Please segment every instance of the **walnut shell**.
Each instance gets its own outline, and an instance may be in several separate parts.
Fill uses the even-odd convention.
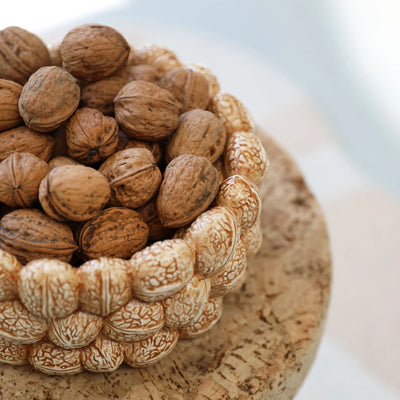
[[[223,153],[226,139],[226,134],[224,124],[213,113],[204,110],[196,109],[183,113],[179,119],[179,124],[173,135],[171,136],[166,148],[166,161],[168,162],[182,154],[189,154],[206,157],[212,163],[216,161]]]
[[[23,264],[35,259],[48,258],[54,258],[63,261],[69,261],[73,253],[77,248],[75,244],[71,229],[68,225],[55,221],[40,211],[35,209],[18,209],[7,214],[0,220],[0,248],[12,254]]]
[[[23,365],[28,363],[29,345],[22,344],[18,344],[14,342],[0,337],[0,362],[12,365]]]
[[[206,109],[209,101],[209,85],[207,80],[204,75],[190,68],[180,67],[167,72],[158,84],[165,89],[169,90],[180,103],[181,104],[180,111],[185,112],[194,109]]]
[[[251,257],[257,253],[261,247],[263,239],[263,235],[261,225],[261,220],[259,219],[240,237],[243,243],[246,250],[247,257]]]
[[[32,314],[40,318],[47,319],[64,318],[76,310],[78,305],[78,281],[76,271],[71,265],[56,259],[41,259],[29,262],[20,272],[18,283],[18,293],[22,303]]]
[[[211,70],[203,65],[194,63],[191,63],[186,65],[186,67],[190,68],[197,72],[201,73],[207,80],[209,84],[209,93],[210,97],[214,97],[216,95],[220,92],[220,85],[217,78],[211,71]]]
[[[161,79],[161,75],[156,68],[150,65],[140,64],[142,65],[127,65],[117,73],[117,76],[122,78],[126,80],[126,83],[135,80],[157,83]]]
[[[35,35],[19,27],[12,26],[0,31],[0,78],[8,79],[20,83],[22,86],[28,80],[29,76],[39,68],[50,64],[50,58],[48,50],[45,44]]]
[[[47,163],[34,155],[29,153],[14,153],[0,163],[0,200],[11,207],[26,208],[30,207],[38,198],[39,185],[42,179],[46,176],[49,171],[49,167]]]
[[[132,287],[134,295],[139,299],[148,302],[158,301],[168,297],[180,291],[189,281],[192,278],[195,258],[194,252],[185,241],[178,239],[173,239],[155,243],[134,254],[130,261],[130,269],[132,277]]]
[[[18,274],[22,267],[22,266],[16,257],[7,252],[0,250],[0,302],[8,300],[14,300],[17,296],[17,278]]]
[[[117,151],[125,150],[131,148],[145,148],[151,151],[156,163],[160,162],[162,158],[162,152],[161,147],[159,142],[155,142],[139,140],[131,138],[127,136],[120,130],[119,133],[119,140],[117,148]]]
[[[64,68],[77,78],[87,81],[95,81],[106,78],[111,75],[120,68],[127,63],[130,50],[129,45],[125,39],[119,32],[112,28],[107,26],[93,24],[91,25],[82,25],[68,32],[60,44],[60,51]]]
[[[97,109],[105,115],[113,115],[114,111],[113,100],[124,85],[131,81],[126,78],[119,76],[113,76],[85,85],[81,91],[81,97],[80,106]]]
[[[63,69],[56,66],[50,66],[48,67],[43,67],[30,76],[28,81],[23,88],[19,101],[19,111],[26,125],[26,126],[39,132],[48,132],[56,129],[71,116],[78,106],[80,98],[80,89],[73,76]]]
[[[77,110],[72,116],[66,124],[65,137],[69,156],[85,164],[93,164],[103,160],[115,152],[118,142],[118,124],[114,118],[105,116],[98,110],[91,108],[84,107]]]
[[[161,173],[150,151],[144,148],[131,148],[116,153],[107,159],[101,166],[99,170],[106,178],[110,185],[111,189],[111,203],[114,204],[132,208],[137,208],[144,204],[154,196],[158,189],[162,178]]]
[[[5,160],[11,153],[18,152],[30,153],[35,155],[44,161],[48,161],[51,157],[55,145],[55,141],[53,137],[49,135],[44,135],[36,132],[26,127],[23,126],[5,131],[0,134],[0,161]]]
[[[153,83],[141,81],[133,81],[124,86],[117,95],[114,102],[115,117],[126,135],[138,139],[154,141],[163,139],[169,136],[176,128],[178,124],[179,106],[178,102],[170,92]]]
[[[18,107],[18,103],[20,95],[23,87],[19,84],[10,80],[0,79],[0,131],[2,131],[13,128],[21,124],[22,124],[22,119],[19,113]]]
[[[42,181],[39,188],[39,200],[45,212],[53,218],[57,220],[62,221],[67,219],[73,221],[85,221],[97,215],[104,207],[107,203],[110,197],[110,188],[108,182],[101,173],[92,168],[79,165],[68,165],[53,169],[49,173]]]
[[[139,213],[131,209],[118,207],[112,207],[104,210],[98,215],[92,219],[88,221],[81,227],[77,241],[81,252],[88,258],[107,257],[129,258],[137,251],[143,248],[147,242],[149,230]]]
[[[160,187],[157,202],[158,215],[163,225],[167,227],[180,227],[186,225],[191,222],[199,215],[208,208],[216,196],[218,189],[217,171],[210,162],[210,161],[203,157],[185,154],[173,159],[167,167],[164,173],[164,177]]]
[[[81,309],[87,312],[104,316],[109,314],[117,310],[129,301],[131,294],[128,271],[129,265],[127,261],[116,258],[101,257],[101,258],[88,261],[80,266],[78,270],[80,285],[79,296]]]
[[[58,156],[51,159],[48,164],[50,170],[54,169],[58,167],[69,165],[79,165],[79,162],[71,158],[62,156]]]

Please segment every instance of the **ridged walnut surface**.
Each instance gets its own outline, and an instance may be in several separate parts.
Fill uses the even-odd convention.
[[[145,369],[134,369],[124,364],[115,372],[103,374],[85,372],[70,376],[45,376],[28,365],[20,366],[0,365],[0,398],[22,400],[38,398],[65,399],[205,400],[291,399],[297,391],[313,361],[323,328],[330,291],[330,272],[331,262],[325,222],[318,205],[306,186],[298,169],[288,156],[269,138],[264,137],[263,142],[270,158],[270,169],[264,182],[265,186],[261,219],[264,240],[259,254],[249,260],[247,281],[240,291],[225,298],[223,317],[211,330],[195,339],[179,341],[173,352],[159,362]],[[90,365],[95,347],[88,346],[86,365]],[[24,350],[15,345],[15,352]],[[219,307],[211,302],[209,307]]]

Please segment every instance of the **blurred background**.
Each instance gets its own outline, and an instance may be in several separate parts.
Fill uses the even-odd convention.
[[[83,23],[96,22],[114,26],[134,44],[157,42],[175,50],[183,61],[205,63],[220,79],[223,89],[238,96],[252,112],[257,123],[289,151],[296,160],[323,208],[329,225],[334,263],[334,277],[332,298],[325,334],[315,363],[296,399],[306,400],[329,399],[400,399],[400,233],[400,92],[400,2],[396,0],[305,0],[301,1],[277,0],[209,0],[195,1],[173,0],[69,0],[65,2],[21,0],[17,2],[7,2],[0,15],[0,29],[12,25],[18,25],[41,36],[47,43],[61,39],[69,29]]]

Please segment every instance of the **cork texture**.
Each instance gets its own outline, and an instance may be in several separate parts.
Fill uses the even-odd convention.
[[[267,136],[260,135],[270,160],[270,169],[263,183],[263,209],[261,217],[263,236],[263,244],[258,254],[249,260],[247,281],[241,289],[225,298],[223,316],[213,329],[194,339],[179,341],[173,352],[159,363],[145,369],[135,369],[123,364],[117,371],[110,373],[94,373],[86,372],[70,376],[47,376],[28,366],[0,365],[0,399],[29,400],[37,399],[60,400],[92,399],[157,400],[284,400],[293,398],[312,364],[320,340],[329,301],[331,277],[331,261],[328,237],[324,219],[320,209],[296,165],[286,153]]]

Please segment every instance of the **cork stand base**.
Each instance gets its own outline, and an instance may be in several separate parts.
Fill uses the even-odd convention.
[[[162,361],[146,369],[133,369],[123,364],[116,372],[101,374],[85,372],[70,376],[46,376],[28,366],[0,365],[0,399],[28,400],[33,399],[72,400],[85,399],[187,400],[252,400],[265,399],[284,400],[293,398],[305,377],[313,361],[321,336],[330,295],[331,263],[329,245],[325,223],[319,207],[303,180],[301,173],[288,155],[267,136],[260,134],[271,163],[264,185],[262,221],[264,243],[258,255],[249,260],[248,279],[239,292],[228,295],[225,299],[223,316],[217,325],[207,333],[193,340],[180,340],[172,353]]]

